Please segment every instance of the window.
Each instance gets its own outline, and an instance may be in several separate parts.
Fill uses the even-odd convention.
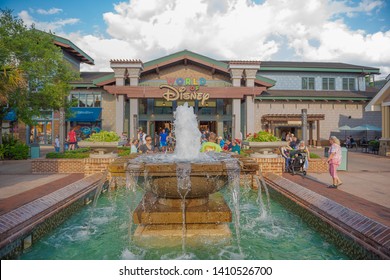
[[[322,89],[325,90],[335,90],[335,78],[322,78]]]
[[[315,82],[314,77],[302,77],[302,89],[307,90],[314,90],[315,88]]]
[[[355,79],[353,78],[343,78],[342,81],[342,89],[345,90],[355,90]]]
[[[101,107],[101,103],[102,99],[101,93],[84,93],[74,92],[70,94],[71,107]]]

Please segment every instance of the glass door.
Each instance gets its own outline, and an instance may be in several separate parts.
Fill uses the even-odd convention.
[[[30,131],[30,143],[36,143],[44,145],[51,145],[52,143],[52,121],[37,121],[35,126],[32,127]]]

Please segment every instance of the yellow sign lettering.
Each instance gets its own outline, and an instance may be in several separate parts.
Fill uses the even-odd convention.
[[[187,88],[183,86],[179,88],[178,89],[170,85],[165,84],[161,85],[160,84],[160,89],[167,89],[167,91],[162,95],[163,97],[166,101],[185,100],[196,100],[200,101],[201,105],[205,106],[205,101],[207,101],[210,97],[209,93],[204,93],[198,92],[196,91],[200,88],[199,87],[191,88],[190,92],[187,92]]]

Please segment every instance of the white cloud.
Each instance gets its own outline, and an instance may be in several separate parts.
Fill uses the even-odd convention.
[[[54,21],[47,21],[49,22],[39,21],[35,20],[29,13],[28,11],[22,10],[18,15],[23,21],[26,25],[31,26],[29,25],[35,24],[35,28],[46,31],[50,31],[54,32],[61,31],[62,27],[66,26],[67,25],[71,25],[76,23],[80,20],[76,18],[58,19]]]
[[[139,58],[146,61],[181,50],[188,49],[218,59],[248,59],[271,60],[276,56],[280,58],[284,53],[289,54],[284,60],[318,61],[334,61],[380,67],[386,71],[390,68],[390,30],[383,29],[373,33],[369,33],[363,30],[355,30],[345,24],[344,17],[367,17],[375,13],[384,6],[384,1],[372,0],[363,0],[357,4],[351,1],[319,0],[267,0],[259,4],[246,0],[132,0],[114,5],[114,11],[102,14],[110,38],[87,35],[78,35],[71,38],[77,45],[94,58],[97,65],[95,69],[106,69],[111,58]]]
[[[44,15],[51,15],[56,14],[62,12],[62,9],[56,8],[52,8],[48,10],[40,9],[39,8],[36,12],[39,14]]]

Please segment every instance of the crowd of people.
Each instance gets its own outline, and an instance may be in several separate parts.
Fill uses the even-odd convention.
[[[138,128],[137,137],[133,139],[128,139],[125,133],[122,134],[120,144],[123,146],[130,146],[130,153],[146,153],[169,152],[174,152],[176,141],[174,133],[168,128],[161,128],[155,133],[153,137],[145,133],[142,128]],[[218,152],[234,152],[239,154],[241,150],[241,140],[237,139],[232,139],[219,136],[212,132],[206,130],[201,132],[201,136],[199,140],[201,144],[201,152],[207,152],[211,151]]]

